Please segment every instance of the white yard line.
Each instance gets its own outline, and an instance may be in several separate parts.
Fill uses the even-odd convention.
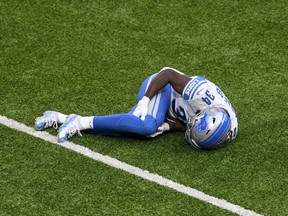
[[[49,134],[50,133],[35,131],[34,129],[7,117],[0,115],[0,123],[10,128],[17,130],[49,142],[66,148],[86,156],[90,158],[101,162],[110,166],[127,172],[133,174],[142,178],[170,188],[187,195],[222,208],[239,215],[248,216],[261,216],[261,215],[253,211],[244,208],[238,205],[232,204],[225,200],[214,197],[197,190],[175,182],[166,178],[150,172],[128,164],[111,157],[103,155],[99,153],[93,151],[85,147],[75,144],[71,142],[58,143],[56,137]]]

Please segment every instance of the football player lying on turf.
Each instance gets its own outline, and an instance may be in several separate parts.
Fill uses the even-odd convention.
[[[75,114],[67,115],[54,111],[46,111],[43,116],[35,118],[35,130],[42,130],[48,127],[53,127],[57,128],[58,124],[62,124],[58,132],[58,138],[59,142],[63,142],[77,133],[81,135],[80,131],[90,129],[90,132],[100,135],[115,136],[127,136],[136,135],[154,137],[159,135],[167,131],[186,131],[185,138],[193,147],[201,149],[211,149],[222,143],[229,141],[235,138],[238,130],[237,118],[229,100],[220,89],[216,85],[205,78],[200,76],[194,76],[190,77],[179,71],[169,67],[165,67],[157,73],[150,76],[143,82],[138,93],[137,99],[138,103],[128,113],[103,116],[90,116],[84,117]]]

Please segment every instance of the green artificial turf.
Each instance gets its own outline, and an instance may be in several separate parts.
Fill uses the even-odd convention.
[[[43,141],[25,134],[0,126],[0,130],[3,135],[2,138],[6,140],[1,144],[0,159],[1,164],[0,181],[1,196],[0,201],[0,214],[3,215],[191,215],[199,215],[203,214],[208,215],[233,215],[233,214],[214,206],[199,201],[170,189],[157,185],[153,183],[95,161],[73,152],[64,149],[58,146]]]
[[[214,151],[197,151],[187,146],[182,133],[170,134],[151,140],[116,138],[88,135],[73,137],[71,141],[194,188],[265,215],[286,215],[288,211],[288,167],[286,162],[288,154],[286,117],[288,101],[287,92],[288,24],[287,20],[288,2],[279,0],[271,1],[171,1],[36,1],[0,1],[0,56],[1,92],[0,114],[24,123],[32,127],[36,116],[40,115],[46,110],[56,110],[65,113],[77,113],[83,115],[102,115],[126,112],[134,105],[139,86],[146,77],[166,66],[171,66],[190,75],[202,75],[216,83],[229,98],[238,115],[239,133],[235,141]],[[6,176],[1,188],[11,187],[3,193],[12,201],[3,200],[1,205],[6,208],[5,214],[15,214],[10,208],[13,202],[21,213],[26,214],[32,209],[33,214],[64,214],[66,206],[69,214],[77,214],[78,205],[87,207],[87,213],[95,214],[92,201],[85,206],[84,200],[97,193],[97,204],[103,214],[139,214],[140,210],[147,209],[147,215],[160,209],[159,214],[187,215],[192,208],[196,215],[224,215],[222,210],[128,175],[75,154],[43,142],[23,134],[1,126],[1,166],[14,173],[11,178]],[[108,170],[104,177],[136,183],[134,187],[119,196],[125,200],[125,207],[116,202],[118,195],[100,197],[106,191],[113,191],[104,181],[98,182],[93,188],[93,172],[102,174],[103,170]],[[152,198],[141,207],[131,197],[140,192],[135,199],[144,199],[142,194],[153,193]],[[75,172],[64,169],[66,160],[79,166]],[[60,180],[66,176],[74,187],[71,193]],[[166,196],[165,200],[157,206],[155,199]],[[33,199],[38,192],[42,205]],[[52,188],[55,193],[44,195],[48,188]],[[73,198],[71,202],[65,197],[64,190]],[[137,191],[139,187],[149,187],[144,191]],[[84,191],[92,189],[91,193],[86,197]],[[170,207],[164,207],[168,199],[171,203]],[[23,185],[23,190],[16,189],[18,184]],[[22,198],[29,193],[33,194],[27,199]],[[53,212],[57,202],[62,204]],[[14,180],[18,173],[22,178]],[[38,174],[33,178],[34,168]],[[178,196],[185,200],[177,202]],[[23,177],[29,182],[20,182]],[[54,136],[57,131],[49,130]],[[120,186],[125,189],[128,183]],[[82,179],[83,171],[87,176]],[[111,198],[114,204],[108,203]],[[33,184],[29,185],[30,177]]]

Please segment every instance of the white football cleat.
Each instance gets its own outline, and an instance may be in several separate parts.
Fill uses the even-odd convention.
[[[69,138],[73,136],[77,131],[78,135],[82,136],[80,132],[80,120],[81,116],[80,115],[72,114],[70,115],[69,115],[65,123],[59,128],[58,137],[58,141],[60,142],[64,142]]]
[[[48,111],[44,112],[43,116],[37,117],[35,120],[35,127],[34,125],[35,130],[39,131],[49,127],[52,127],[56,129],[58,128],[58,121],[57,112],[53,111]]]

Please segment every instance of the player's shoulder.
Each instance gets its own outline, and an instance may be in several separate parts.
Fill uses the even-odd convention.
[[[202,76],[199,76],[195,75],[190,77],[191,79],[184,88],[183,91],[182,95],[185,100],[191,100],[195,94],[197,90],[199,90],[200,87],[204,87],[208,85],[213,84],[212,82],[211,82],[206,78]]]

